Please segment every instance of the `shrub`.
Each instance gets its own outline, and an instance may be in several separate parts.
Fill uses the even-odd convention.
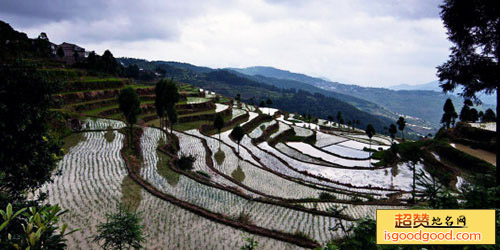
[[[214,157],[218,165],[222,165],[224,161],[225,157],[225,153],[221,150],[218,151],[218,152],[214,154]]]
[[[180,158],[175,161],[175,166],[185,171],[194,169],[193,168],[193,163],[195,162],[196,158],[195,156],[191,155],[186,155],[182,154]]]
[[[313,241],[309,235],[299,230],[297,230],[294,234],[294,236],[300,239],[303,239]]]
[[[234,220],[242,223],[249,224],[253,224],[252,220],[251,219],[250,214],[247,213],[243,211],[241,211],[238,216],[235,217]]]
[[[329,200],[336,199],[336,197],[332,194],[325,192],[320,192],[319,195],[319,199],[324,200]]]

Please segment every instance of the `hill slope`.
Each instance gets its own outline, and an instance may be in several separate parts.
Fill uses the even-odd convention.
[[[278,69],[267,67],[256,66],[242,69],[237,69],[233,68],[231,69],[244,74],[253,76],[258,75],[298,81],[329,91],[351,96],[378,104],[386,109],[398,114],[401,114],[415,118],[411,123],[432,127],[434,131],[440,126],[439,122],[442,115],[442,106],[447,98],[451,98],[453,101],[457,110],[460,110],[463,100],[455,95],[447,95],[440,92],[425,90],[401,90],[397,91],[384,88],[378,88],[364,87],[333,82],[322,79]]]
[[[313,86],[309,87],[308,91],[290,88],[286,90],[282,87],[290,83],[297,87],[301,85],[299,82],[287,81],[262,77],[246,77],[229,70],[216,70],[183,63],[157,61],[153,61],[143,67],[149,67],[153,64],[165,70],[167,76],[174,77],[176,80],[195,85],[201,88],[211,90],[226,96],[235,97],[239,93],[243,101],[249,102],[254,101],[256,105],[262,100],[272,99],[274,107],[290,112],[296,112],[302,114],[309,114],[321,118],[326,119],[328,115],[336,116],[338,111],[342,112],[345,121],[354,120],[361,120],[360,128],[363,128],[370,123],[374,125],[378,132],[382,132],[384,128],[393,121],[385,117],[370,114],[338,98],[341,95],[320,89]],[[358,103],[362,103],[367,106],[374,105],[362,100],[357,100]],[[141,67],[145,62],[142,60],[137,60]],[[127,58],[126,63],[134,63]],[[119,59],[124,64],[125,60]],[[324,95],[326,92],[329,96]]]

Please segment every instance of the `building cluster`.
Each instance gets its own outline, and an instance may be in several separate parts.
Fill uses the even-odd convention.
[[[59,45],[52,43],[51,44],[51,52],[53,56],[59,60],[63,61],[67,64],[71,65],[75,63],[84,61],[88,56],[91,52],[87,51],[83,48],[77,45],[69,43],[63,42],[63,43]]]

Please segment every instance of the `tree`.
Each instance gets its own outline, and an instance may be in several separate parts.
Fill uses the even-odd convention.
[[[10,202],[5,210],[0,209],[0,213],[3,220],[0,226],[0,235],[1,233],[0,248],[5,249],[66,249],[66,240],[64,237],[76,231],[75,229],[66,233],[67,225],[63,224],[60,229],[58,224],[60,217],[67,211],[62,211],[58,205],[50,206],[45,206],[41,208],[31,207],[25,207],[15,212]],[[16,230],[16,227],[24,229],[22,230]]]
[[[220,149],[220,138],[221,130],[224,126],[224,121],[223,117],[219,114],[217,114],[216,118],[215,118],[213,126],[218,130],[219,136],[219,151]]]
[[[484,112],[483,111],[479,111],[478,117],[481,122],[483,122],[484,118]]]
[[[175,105],[170,107],[169,107],[167,111],[168,118],[170,123],[171,130],[171,134],[173,134],[173,127],[176,122],[177,124],[178,118],[178,117]]]
[[[142,244],[145,240],[142,232],[143,228],[140,224],[142,220],[139,213],[129,211],[119,204],[117,213],[106,215],[106,222],[98,225],[98,234],[93,237],[93,241],[100,245],[103,249],[138,249],[142,248]]]
[[[237,127],[234,127],[230,135],[231,137],[237,141],[238,145],[238,155],[239,153],[239,146],[241,141],[245,134],[244,130],[239,126],[235,126]]]
[[[0,64],[0,118],[0,174],[0,194],[9,196],[11,200],[21,199],[29,192],[38,188],[51,179],[51,174],[57,168],[57,163],[63,154],[60,143],[57,142],[49,129],[49,123],[57,118],[57,114],[50,110],[55,104],[51,95],[60,89],[60,83],[47,81],[35,67],[18,62],[11,64]]]
[[[327,120],[328,118],[328,122],[329,120],[332,126],[334,119],[332,115],[328,115]]]
[[[266,105],[264,101],[262,100],[259,105],[259,107],[265,107]]]
[[[250,100],[250,104],[253,106],[255,103],[255,97],[251,97]]]
[[[421,159],[423,153],[421,147],[420,149],[420,144],[416,143],[407,143],[406,142],[405,147],[400,147],[399,153],[401,156],[401,161],[404,162],[408,163],[408,166],[413,173],[412,198],[414,204],[416,200],[416,165]]]
[[[103,72],[111,74],[116,74],[118,71],[118,63],[111,52],[108,50],[106,50],[101,57],[102,67]]]
[[[496,118],[496,116],[492,109],[487,109],[485,113],[484,114],[482,121],[485,122],[495,122]]]
[[[338,126],[340,127],[341,121],[343,121],[342,114],[341,110],[340,112],[339,110],[336,117],[338,122],[339,122]]]
[[[471,122],[475,122],[478,121],[479,117],[478,112],[475,108],[472,108],[470,111],[470,120]]]
[[[271,108],[271,107],[273,103],[271,99],[269,97],[266,102],[267,106],[267,107]],[[271,116],[271,112],[269,109],[269,113]]]
[[[447,62],[437,67],[439,80],[441,81],[441,87],[444,92],[453,91],[460,85],[463,87],[462,96],[466,98],[471,98],[480,104],[480,102],[475,93],[480,93],[493,94],[496,90],[497,98],[497,104],[500,103],[500,97],[499,93],[500,85],[500,53],[498,44],[500,39],[500,21],[498,9],[498,3],[495,1],[471,1],[447,0],[441,6],[441,17],[447,30],[448,38],[454,45],[451,49],[451,54]],[[500,122],[497,115],[496,123],[497,141],[500,141]],[[500,171],[496,171],[496,177],[497,185],[500,185]],[[497,159],[500,157],[500,145],[497,142]],[[500,106],[497,105],[497,114],[500,112]],[[499,160],[497,162],[497,169],[499,169]]]
[[[239,103],[241,100],[241,96],[239,92],[236,96],[235,100]]]
[[[349,128],[353,127],[352,126],[352,122],[350,119],[347,123]]]
[[[155,91],[156,96],[155,97],[155,105],[157,114],[160,118],[160,124],[163,128],[165,122],[162,117],[168,116],[171,127],[177,120],[177,115],[175,107],[176,103],[180,100],[180,95],[176,83],[171,79],[167,80],[163,79],[156,84]],[[176,120],[174,122],[170,121],[170,117]],[[173,131],[173,126],[170,130]]]
[[[370,150],[371,148],[371,141],[372,137],[376,134],[376,132],[372,124],[368,124],[366,129],[365,131],[368,137],[369,137],[370,143]]]
[[[390,137],[392,141],[393,144],[394,142],[395,136],[397,132],[397,128],[395,124],[391,124],[389,127],[388,131],[390,135]]]
[[[461,121],[466,122],[470,122],[472,119],[472,115],[471,108],[473,105],[472,101],[471,101],[468,99],[467,98],[464,102],[464,105],[461,110],[460,113],[459,117]]]
[[[166,82],[162,79],[156,83],[155,90],[155,106],[156,112],[160,120],[160,126],[163,130],[164,124],[163,120],[165,108],[165,95],[164,97],[165,91]]]
[[[401,131],[402,135],[402,138],[404,142],[404,130],[406,125],[406,121],[405,121],[404,117],[401,116],[396,123],[398,125],[398,129]]]
[[[45,32],[41,32],[39,36],[38,35],[38,39],[42,40],[49,41],[49,39],[46,33]]]
[[[119,108],[122,112],[128,124],[129,128],[129,147],[131,147],[132,130],[132,126],[137,122],[137,115],[141,114],[140,104],[140,100],[138,95],[132,87],[128,87],[121,90],[118,98]]]
[[[449,98],[448,98],[445,103],[443,107],[443,109],[444,113],[442,117],[441,122],[448,129],[450,128],[450,124],[454,124],[455,122],[455,120],[458,116],[455,110],[452,100]]]
[[[65,56],[64,49],[63,51],[62,47],[58,47],[58,48],[56,52],[56,53],[59,58],[63,58]]]

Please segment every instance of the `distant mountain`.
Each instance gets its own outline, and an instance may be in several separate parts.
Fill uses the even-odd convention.
[[[326,96],[335,98],[354,106],[359,109],[372,114],[377,115],[383,116],[391,119],[395,119],[395,114],[384,108],[372,102],[367,101],[356,97],[335,92],[325,90],[314,86],[309,84],[305,84],[299,81],[286,79],[280,79],[272,77],[268,77],[260,75],[248,75],[241,73],[237,71],[229,70],[232,72],[244,78],[271,85],[277,87],[281,89],[289,89],[302,90],[307,91],[313,93],[318,93]]]
[[[440,87],[439,86],[439,82],[437,79],[436,81],[432,81],[424,84],[412,85],[405,84],[397,85],[389,87],[390,89],[395,90],[429,90],[438,92],[442,92],[442,88]],[[479,97],[484,104],[496,106],[497,102],[496,97],[496,95],[487,95],[483,93],[479,93],[477,96]],[[457,95],[460,91],[461,90],[456,90],[453,94]],[[494,109],[493,106],[492,109]]]
[[[432,81],[424,84],[414,85],[402,84],[388,87],[390,88],[388,89],[397,90],[427,90],[439,92],[442,92],[442,90],[439,86],[439,81],[435,80],[437,81]]]
[[[138,59],[136,59],[139,66],[143,68],[154,68],[158,67],[164,70],[167,77],[174,77],[175,80],[187,83],[231,97],[235,97],[239,93],[243,101],[256,104],[263,100],[272,99],[273,103],[273,107],[286,111],[302,114],[310,114],[315,117],[326,119],[328,115],[336,116],[338,111],[342,112],[345,122],[355,120],[361,121],[359,128],[364,128],[369,124],[373,124],[379,133],[383,133],[383,129],[392,121],[385,117],[363,111],[347,102],[343,101],[336,97],[346,98],[356,103],[377,107],[377,105],[357,98],[327,91],[292,80],[287,80],[261,76],[249,76],[230,70],[212,69],[184,63],[173,62],[155,61],[150,62]],[[118,60],[124,64],[135,64],[134,60],[128,58],[124,59],[120,58]]]
[[[383,88],[362,87],[357,85],[352,85],[329,81],[323,79],[269,67],[255,66],[257,67],[241,68],[238,69],[232,68],[232,70],[245,74],[254,76],[257,75],[298,81],[321,89],[338,93],[354,97],[377,104],[398,115],[405,115],[413,127],[418,131],[423,134],[436,131],[440,126],[439,122],[442,115],[442,108],[447,98],[451,98],[458,112],[462,108],[463,99],[453,94],[447,94],[430,90],[394,90]],[[428,87],[433,86],[429,82]]]

